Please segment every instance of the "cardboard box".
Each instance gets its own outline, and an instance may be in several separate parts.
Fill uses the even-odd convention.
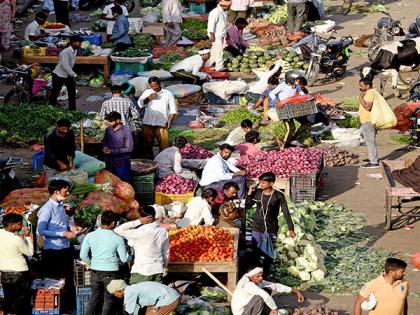
[[[163,23],[148,23],[144,22],[142,31],[143,33],[147,33],[158,36],[163,36],[164,34],[164,28]]]

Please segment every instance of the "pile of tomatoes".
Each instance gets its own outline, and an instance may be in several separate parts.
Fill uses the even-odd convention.
[[[229,262],[233,260],[234,242],[233,235],[223,229],[212,226],[189,226],[172,233],[170,237],[170,250],[169,261],[174,262]]]
[[[53,29],[51,30],[58,29],[62,29],[66,26],[64,24],[60,23],[49,23],[44,26],[45,29]]]

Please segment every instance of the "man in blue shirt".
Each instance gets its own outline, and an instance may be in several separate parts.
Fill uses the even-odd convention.
[[[113,231],[117,222],[117,215],[111,211],[106,211],[101,214],[101,227],[95,231],[87,234],[82,243],[80,254],[81,259],[91,267],[91,295],[85,315],[93,315],[95,314],[110,315],[116,314],[117,304],[114,297],[105,290],[106,286],[113,280],[121,277],[119,270],[119,262],[126,263],[130,258],[125,245],[124,239],[118,235]]]
[[[42,206],[38,213],[38,224],[37,229],[38,235],[42,236],[44,240],[44,245],[42,251],[42,263],[44,276],[48,277],[65,279],[65,285],[63,291],[62,310],[65,312],[71,311],[75,305],[75,291],[73,275],[74,261],[74,252],[69,240],[77,236],[75,232],[78,231],[78,227],[70,227],[66,213],[63,206],[63,201],[69,196],[69,183],[64,180],[52,180],[48,186],[48,189],[51,196],[47,203]]]
[[[181,300],[179,293],[173,289],[165,285],[155,282],[144,282],[135,284],[128,286],[127,285],[124,280],[112,280],[107,287],[108,292],[119,298],[124,298],[124,307],[126,312],[130,315],[138,314],[140,309],[140,314],[148,314],[163,315],[170,314],[177,306]]]
[[[111,40],[115,45],[115,51],[121,51],[126,49],[131,46],[131,40],[128,34],[129,28],[129,22],[127,17],[123,15],[123,11],[121,6],[114,6],[111,10],[113,15],[115,19],[115,23],[112,30]]]

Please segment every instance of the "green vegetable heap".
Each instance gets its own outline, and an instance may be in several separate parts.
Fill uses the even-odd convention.
[[[182,34],[182,35],[189,39],[201,39],[206,37],[207,35],[207,22],[199,19],[187,19],[181,24]]]
[[[122,57],[132,58],[143,57],[147,57],[151,55],[149,54],[136,48],[128,48],[130,49],[126,49],[126,50],[113,53],[113,56]]]
[[[282,66],[282,71],[285,72],[289,70],[305,70],[308,68],[308,64],[305,63],[302,56],[293,51],[290,51],[284,48],[279,48],[278,52],[281,57],[283,61]]]
[[[237,109],[229,112],[223,116],[220,120],[222,122],[228,124],[240,124],[244,119],[248,119],[252,121],[252,122],[256,122],[259,118],[253,114],[249,112],[247,108],[245,107],[241,107]]]
[[[267,69],[274,64],[275,60],[274,58],[270,56],[267,52],[261,51],[251,51],[247,50],[242,56],[237,56],[227,63],[228,70],[235,72],[251,73],[252,69],[261,68]]]
[[[82,227],[91,227],[94,225],[99,214],[103,212],[102,208],[96,205],[90,205],[82,207],[81,208],[77,210],[74,216],[74,217],[78,224]]]
[[[154,38],[149,34],[145,33],[141,33],[133,37],[132,43],[133,45],[136,49],[145,50],[149,50],[153,47],[154,43]]]
[[[341,128],[361,128],[361,125],[359,117],[355,117],[351,115],[345,115],[345,119],[337,122],[337,126]]]

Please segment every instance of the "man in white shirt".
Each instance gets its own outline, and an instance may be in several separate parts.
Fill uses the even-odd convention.
[[[211,42],[212,42],[212,47],[210,53],[210,58],[208,61],[209,67],[215,62],[215,70],[218,71],[224,70],[223,61],[224,44],[227,34],[227,12],[231,5],[231,0],[220,0],[218,6],[212,10],[209,14],[208,19],[208,25],[207,32]]]
[[[245,195],[246,182],[244,176],[246,176],[247,172],[243,170],[240,170],[230,163],[228,161],[231,155],[235,148],[229,144],[225,143],[219,147],[219,151],[216,155],[209,159],[205,166],[202,174],[202,178],[199,184],[201,187],[212,188],[217,191],[221,191],[225,183],[231,181],[237,183],[240,189],[238,193],[238,199],[244,199]]]
[[[122,224],[114,229],[115,233],[127,239],[128,243],[134,250],[134,263],[131,272],[130,284],[133,284],[148,281],[162,282],[162,277],[165,272],[166,267],[168,263],[169,251],[169,242],[168,235],[165,229],[160,227],[159,223],[155,221],[155,209],[151,206],[145,206],[140,211],[140,219]]]
[[[165,32],[165,46],[172,46],[176,44],[180,40],[182,36],[182,31],[180,25],[182,22],[181,8],[182,10],[181,4],[176,0],[162,0],[162,14]]]
[[[263,280],[263,269],[258,267],[247,272],[239,281],[232,296],[231,308],[233,315],[261,315],[263,312],[265,304],[271,309],[270,315],[278,315],[278,308],[274,300],[268,291],[269,290],[275,291],[279,293],[294,293],[299,303],[304,301],[304,296],[300,291],[278,283],[274,283]]]
[[[48,17],[46,13],[42,12],[37,12],[39,13],[36,13],[34,21],[31,22],[26,28],[24,34],[24,39],[30,41],[35,41],[47,35],[45,32],[44,34],[40,27],[44,24]]]
[[[182,60],[173,66],[170,70],[171,73],[174,77],[182,79],[184,83],[196,85],[201,85],[206,82],[210,79],[209,75],[200,71],[200,70],[210,57],[210,50],[208,49],[201,50],[195,55]]]
[[[177,110],[174,95],[169,91],[162,88],[161,80],[156,77],[150,77],[148,81],[150,88],[143,93],[139,99],[138,104],[140,108],[145,108],[145,112],[143,120],[144,146],[144,156],[148,159],[153,159],[153,142],[156,137],[161,151],[169,146],[169,130],[172,126],[173,121],[177,113]]]
[[[5,302],[5,314],[31,314],[30,277],[26,260],[24,256],[32,256],[34,252],[33,242],[29,229],[25,228],[21,236],[14,234],[22,230],[22,216],[18,214],[10,213],[4,216],[2,220],[5,229],[0,229],[0,277],[4,292]]]
[[[258,77],[258,81],[250,82],[249,85],[249,93],[247,93],[246,97],[249,102],[255,103],[259,98],[262,93],[267,89],[268,81],[270,77],[274,76],[278,78],[280,75],[282,70],[281,66],[283,60],[279,59],[274,66],[271,67],[269,71],[265,72],[261,72],[254,69],[253,70],[257,77]]]
[[[59,57],[59,61],[55,68],[53,72],[52,79],[52,89],[49,100],[49,104],[53,105],[57,105],[57,99],[61,90],[61,89],[64,84],[67,88],[69,107],[70,110],[76,110],[76,81],[79,77],[73,70],[75,63],[76,59],[77,51],[81,46],[82,39],[78,36],[71,36],[70,39],[70,46],[60,52]]]
[[[209,226],[213,224],[215,220],[213,217],[211,209],[211,203],[212,205],[217,195],[217,191],[211,188],[207,188],[202,191],[201,196],[194,197],[192,200],[187,203],[187,209],[183,217],[183,218],[176,220],[176,227],[185,227],[191,225],[199,225],[203,223],[205,226]]]
[[[123,12],[123,16],[129,17],[128,16],[128,12],[127,7],[121,4],[121,0],[115,0],[110,4],[104,7],[100,19],[108,21],[107,22],[107,40],[109,40],[112,34],[112,30],[115,23],[115,19],[112,13],[112,8],[115,6],[119,6],[121,7]]]
[[[230,9],[228,12],[228,21],[230,24],[234,24],[237,19],[240,18],[244,18],[246,19],[248,15],[248,10],[250,6],[254,3],[254,0],[232,0],[232,4]]]

